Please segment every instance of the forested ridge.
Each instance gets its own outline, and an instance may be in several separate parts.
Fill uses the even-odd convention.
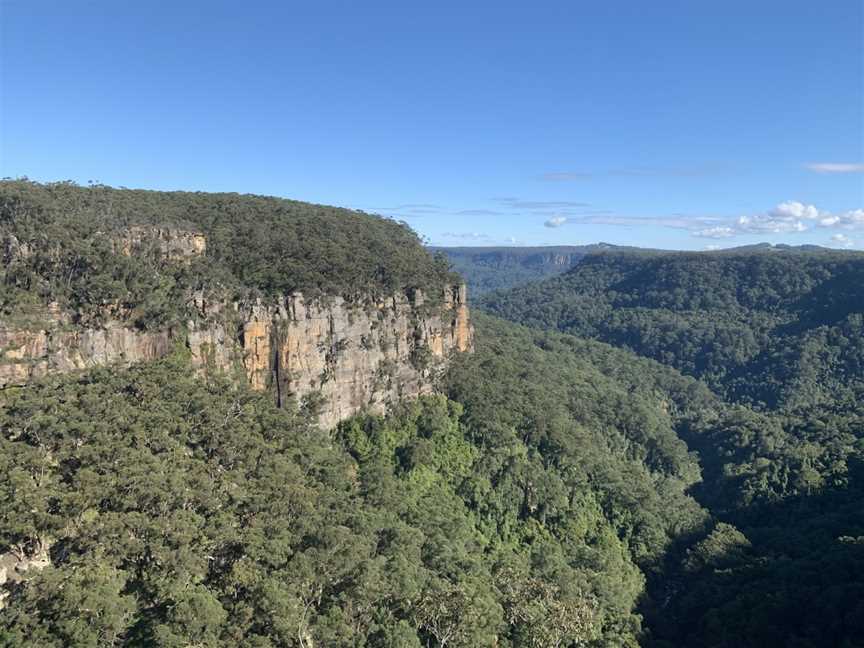
[[[563,276],[485,297],[484,307],[502,316],[544,330],[554,329],[607,342],[657,360],[699,378],[724,400],[718,415],[691,421],[677,433],[699,457],[703,480],[689,492],[712,513],[717,525],[704,539],[669,552],[664,574],[650,584],[643,608],[650,628],[649,646],[860,646],[864,614],[864,440],[864,255],[816,250],[759,248],[721,253],[653,253],[593,256]]]
[[[28,310],[52,303],[71,310],[79,320],[98,319],[107,307],[125,313],[142,329],[174,324],[186,316],[185,306],[190,290],[220,290],[231,296],[287,294],[298,291],[311,298],[326,294],[357,298],[380,297],[415,288],[425,289],[431,298],[437,298],[443,285],[459,279],[449,272],[445,261],[429,255],[408,225],[363,212],[265,196],[218,193],[136,190],[99,185],[81,186],[68,182],[42,184],[25,180],[4,180],[0,182],[0,244],[5,258],[0,293],[0,312],[6,318],[19,317]],[[170,228],[203,234],[207,252],[184,263],[168,263],[152,250],[139,250],[133,255],[117,254],[116,241],[134,227]]]
[[[856,395],[864,381],[864,309],[861,290],[864,285],[864,254],[851,252],[780,250],[760,248],[722,253],[644,253],[591,255],[565,275],[484,297],[483,307],[498,315],[531,326],[559,330],[625,347],[701,379],[730,400],[766,407],[805,405],[835,399],[838,391]]]
[[[453,358],[434,395],[399,402],[384,416],[360,414],[327,431],[317,428],[313,400],[281,408],[240,381],[195,375],[184,347],[155,362],[53,376],[0,395],[0,646],[469,647],[745,647],[864,647],[864,439],[861,255],[759,248],[719,254],[604,253],[587,256],[566,275],[491,295],[475,317],[476,351]],[[382,294],[457,280],[442,261],[428,254],[407,226],[355,212],[255,196],[149,192],[14,181],[1,184],[0,224],[5,241],[2,304],[8,318],[23,318],[28,309],[58,303],[96,321],[106,304],[123,302],[144,329],[180,319],[188,292],[213,286],[241,294]],[[118,255],[109,235],[132,226],[172,227],[206,234],[207,253],[175,263],[154,255]]]

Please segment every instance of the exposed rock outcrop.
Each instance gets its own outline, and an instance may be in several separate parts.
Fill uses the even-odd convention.
[[[18,583],[28,579],[28,572],[39,571],[50,565],[51,561],[47,544],[38,543],[36,547],[29,552],[20,547],[16,550],[0,554],[0,611],[5,607],[5,602],[9,595],[9,591],[1,588],[7,583]]]
[[[201,294],[193,300],[194,317],[185,328],[144,332],[115,321],[100,328],[75,328],[60,312],[48,313],[39,326],[15,327],[0,322],[0,387],[23,384],[43,376],[108,364],[126,365],[162,357],[181,341],[191,352],[194,366],[204,374],[217,372],[244,376],[254,390],[271,390],[279,404],[311,397],[317,402],[320,423],[326,428],[365,408],[382,413],[392,401],[431,392],[434,375],[445,366],[451,354],[472,349],[472,333],[465,286],[447,287],[441,300],[428,300],[421,292],[395,295],[383,301],[349,302],[336,296],[308,302],[300,293],[272,301],[237,302],[207,301]]]
[[[0,387],[23,384],[51,373],[61,373],[114,363],[126,364],[153,359],[166,355],[171,347],[171,335],[170,331],[143,332],[117,324],[111,324],[104,328],[88,328],[74,329],[58,326],[56,320],[48,320],[44,329],[19,329],[7,327],[0,323]]]
[[[206,251],[206,239],[204,233],[176,228],[139,226],[128,227],[120,236],[112,240],[115,253],[123,254],[129,256],[147,249],[156,249],[164,260],[173,262],[187,260],[197,256],[203,256]]]

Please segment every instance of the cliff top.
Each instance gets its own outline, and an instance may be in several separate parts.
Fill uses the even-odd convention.
[[[320,295],[381,296],[418,288],[430,295],[439,295],[441,286],[458,281],[444,260],[429,255],[408,225],[363,212],[272,197],[229,193],[169,192],[112,188],[100,185],[84,187],[68,182],[42,184],[26,180],[0,180],[0,251],[1,257],[0,313],[9,316],[26,311],[28,307],[54,303],[77,312],[126,304],[135,310],[139,325],[163,324],[177,316],[190,290],[216,286],[238,292],[253,291],[268,295],[302,292],[309,298]]]

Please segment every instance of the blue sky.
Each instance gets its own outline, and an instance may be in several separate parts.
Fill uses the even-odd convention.
[[[293,2],[0,0],[0,175],[45,180],[70,179],[133,187],[262,193],[356,208],[405,219],[431,243],[450,245],[610,243],[693,249],[766,241],[864,247],[864,4],[859,0],[590,1],[548,2]]]

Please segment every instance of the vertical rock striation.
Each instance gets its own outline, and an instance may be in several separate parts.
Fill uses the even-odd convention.
[[[99,328],[77,328],[58,312],[48,313],[40,324],[19,328],[0,322],[0,386],[21,385],[47,375],[109,364],[123,365],[165,357],[178,342],[187,345],[194,365],[203,375],[218,373],[243,376],[254,390],[270,390],[280,405],[291,401],[315,403],[321,425],[328,428],[363,409],[380,412],[399,399],[431,392],[436,374],[446,366],[451,354],[472,350],[472,333],[465,286],[445,287],[442,299],[430,300],[420,292],[394,295],[385,300],[349,302],[337,296],[308,301],[300,293],[270,301],[235,302],[207,301],[200,295],[193,300],[194,317],[185,328],[156,331],[139,331],[120,322],[110,322]]]

